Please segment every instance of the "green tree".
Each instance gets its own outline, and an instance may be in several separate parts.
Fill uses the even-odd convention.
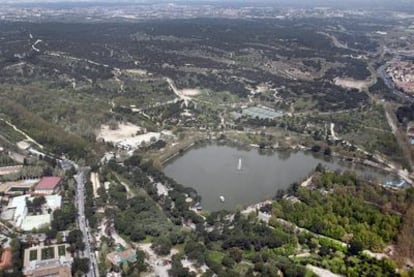
[[[154,240],[151,246],[151,247],[154,251],[156,253],[159,255],[164,256],[169,254],[171,249],[172,245],[169,239],[165,237],[162,236],[155,239]]]
[[[79,258],[75,257],[72,264],[72,270],[73,274],[75,274],[79,275],[79,273],[83,273],[85,274],[89,272],[89,262],[90,262],[88,258]]]
[[[349,246],[349,252],[353,255],[358,255],[363,249],[363,244],[360,240],[356,239],[352,239]]]

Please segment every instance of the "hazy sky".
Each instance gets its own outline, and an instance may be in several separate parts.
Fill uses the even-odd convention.
[[[386,7],[402,5],[409,7],[414,6],[414,0],[0,0],[0,4],[40,3],[84,2],[90,2],[123,3],[129,2],[134,3],[140,3],[144,2],[147,3],[156,2],[158,3],[163,2],[167,3],[172,2],[184,2],[189,1],[193,3],[199,2],[212,2],[221,3],[230,2],[249,3],[249,5],[253,5],[256,2],[264,2],[272,4],[294,5],[317,6],[327,5],[330,6],[350,6],[355,5],[355,7],[362,6],[388,6]]]
[[[309,4],[324,3],[336,3],[340,2],[345,3],[374,3],[399,2],[412,3],[414,6],[414,0],[258,0],[254,1],[250,0],[190,0],[192,2],[198,2],[196,1],[205,2],[256,2],[264,2],[275,3],[282,2],[287,3],[289,2]],[[151,0],[0,0],[0,3],[23,3],[28,2],[32,3],[58,2],[110,2],[114,3],[121,2],[152,2]],[[184,2],[189,0],[155,0],[154,2]]]

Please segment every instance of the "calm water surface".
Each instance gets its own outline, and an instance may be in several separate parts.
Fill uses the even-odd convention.
[[[303,152],[277,151],[262,154],[257,149],[245,150],[228,146],[211,144],[206,146],[192,149],[169,163],[164,167],[164,173],[185,186],[194,187],[202,198],[201,203],[204,209],[211,211],[223,209],[233,209],[273,198],[278,188],[286,189],[292,182],[300,182],[310,174],[315,168],[320,163],[334,170],[339,169],[345,169],[351,166],[337,161],[329,162],[325,160],[316,158],[312,154]],[[378,177],[378,173],[363,167],[363,169],[356,169],[360,174]],[[225,202],[220,202],[220,196],[224,196]]]

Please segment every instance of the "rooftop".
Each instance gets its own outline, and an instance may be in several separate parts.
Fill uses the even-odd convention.
[[[119,265],[125,262],[135,262],[137,257],[136,251],[133,249],[128,249],[124,251],[118,251],[112,252],[107,255],[107,258],[111,263]]]
[[[27,216],[23,219],[22,223],[21,228],[23,231],[31,231],[34,229],[40,229],[40,228],[49,226],[51,222],[51,215],[49,214],[42,214],[44,215],[39,215]]]
[[[7,208],[7,213],[3,212],[2,215],[3,219],[8,220],[6,219],[13,220],[16,227],[21,227],[25,231],[30,231],[34,228],[38,229],[45,226],[50,225],[51,219],[51,214],[36,215],[28,216],[27,200],[32,200],[35,198],[28,195],[21,195],[23,196],[18,196],[11,199]],[[46,201],[45,206],[53,210],[60,209],[62,196],[58,195],[49,195],[44,197]]]
[[[36,185],[35,189],[38,190],[52,190],[56,188],[59,184],[61,182],[61,178],[59,177],[43,177],[40,182]]]
[[[39,180],[37,179],[30,179],[26,180],[16,181],[9,182],[5,182],[0,184],[0,193],[4,193],[2,194],[8,193],[12,193],[18,191],[24,190],[28,190],[32,188]]]
[[[28,141],[22,140],[24,141],[21,141],[16,144],[19,149],[26,150],[31,147],[30,143],[26,142]]]
[[[1,257],[0,266],[0,270],[4,270],[9,268],[13,266],[12,259],[12,253],[11,248],[7,248],[3,250]]]
[[[46,204],[49,208],[53,210],[57,209],[61,207],[62,197],[61,195],[47,195],[46,197],[45,195]]]
[[[21,225],[24,218],[25,218],[27,214],[26,199],[29,197],[26,195],[22,195],[24,196],[20,196],[12,198],[12,199],[8,206],[8,209],[15,209],[13,219],[14,217],[15,224],[16,226],[20,226]]]
[[[71,276],[70,271],[71,265],[73,260],[70,254],[70,252],[66,250],[69,246],[69,244],[62,244],[58,245],[37,246],[25,249],[24,254],[24,268],[23,272],[28,276]]]

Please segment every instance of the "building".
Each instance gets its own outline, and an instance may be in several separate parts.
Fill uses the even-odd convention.
[[[12,267],[13,266],[12,259],[12,251],[10,247],[8,247],[4,249],[3,250],[0,261],[0,270],[4,271]]]
[[[59,191],[62,180],[60,177],[43,177],[40,181],[35,187],[33,193],[36,195],[49,195],[57,193]]]
[[[58,195],[47,195],[46,197],[45,195],[46,205],[46,206],[52,210],[60,209],[62,201],[62,196]]]
[[[67,248],[69,247],[69,244],[59,244],[61,245],[37,246],[29,248],[24,251],[24,267],[23,272],[26,276],[33,277],[44,277],[48,276],[65,277],[71,277],[71,267],[73,260]]]
[[[22,195],[24,196],[19,196],[15,197],[10,200],[6,210],[7,216],[1,216],[5,219],[13,222],[14,226],[19,227],[20,227],[25,217],[27,216],[28,212],[27,206],[26,203],[26,199],[29,197],[26,195]]]
[[[35,198],[28,195],[22,195],[10,199],[9,203],[6,210],[2,214],[2,219],[4,220],[11,221],[15,227],[21,228],[24,231],[31,231],[34,229],[38,229],[49,226],[52,219],[51,214],[46,213],[39,215],[29,215],[29,211],[27,205],[27,200],[31,201]],[[43,210],[51,209],[53,211],[61,207],[62,196],[58,195],[48,195],[44,197],[46,202],[43,207]]]
[[[9,182],[5,182],[0,184],[0,195],[3,196],[13,196],[25,194],[31,192],[33,188],[39,181],[39,179],[27,179],[29,180],[24,180]]]
[[[126,262],[130,262],[131,263],[136,262],[137,258],[137,255],[135,250],[133,249],[128,249],[123,251],[119,249],[116,251],[112,252],[107,255],[107,260],[114,265],[120,266],[121,265]]]

